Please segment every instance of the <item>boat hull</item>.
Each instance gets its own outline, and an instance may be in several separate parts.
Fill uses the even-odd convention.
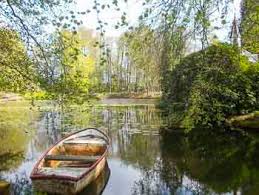
[[[80,179],[76,181],[75,181],[68,179],[60,179],[54,178],[56,177],[46,179],[42,178],[32,180],[32,184],[34,189],[41,192],[45,192],[59,194],[67,194],[65,195],[75,194],[81,191],[89,184],[98,177],[103,170],[104,170],[106,163],[106,157],[105,157],[100,160],[100,161],[95,167],[95,168],[91,170],[84,176]]]

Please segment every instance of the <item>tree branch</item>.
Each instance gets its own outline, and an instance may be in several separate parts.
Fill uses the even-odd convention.
[[[31,38],[36,44],[39,48],[43,57],[44,61],[45,61],[48,68],[51,72],[52,77],[54,74],[54,73],[49,64],[43,48],[39,42],[37,40],[30,32],[29,28],[28,27],[19,16],[15,13],[14,9],[11,4],[10,1],[11,0],[6,0],[6,1],[12,12],[12,15],[16,18],[18,19],[21,24],[23,29],[25,30],[29,37],[31,37]]]

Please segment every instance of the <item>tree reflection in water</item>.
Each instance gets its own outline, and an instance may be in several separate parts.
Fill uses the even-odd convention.
[[[12,193],[13,195],[24,194],[32,194],[32,191],[31,182],[26,173],[22,173],[18,175],[15,175],[15,177],[14,181],[13,181],[11,186],[12,188]]]
[[[123,194],[207,194],[232,192],[234,194],[239,192],[243,194],[259,194],[259,138],[250,134],[234,133],[205,130],[196,130],[187,135],[179,133],[167,133],[159,134],[167,125],[167,118],[152,105],[143,105],[111,106],[98,105],[94,106],[71,107],[60,109],[44,109],[30,118],[19,118],[16,122],[17,127],[10,125],[17,116],[15,112],[7,118],[5,127],[0,129],[0,135],[6,135],[0,146],[0,177],[12,183],[12,194],[33,194],[31,187],[29,176],[32,167],[41,154],[50,146],[62,137],[64,133],[68,133],[72,130],[88,127],[96,127],[106,131],[109,135],[111,142],[109,157],[111,172],[111,178],[103,194],[111,195],[115,192],[126,192]],[[20,127],[24,130],[32,129],[28,135],[20,133]],[[17,142],[12,142],[12,139],[17,139]],[[5,143],[6,147],[1,148]]]
[[[175,134],[169,135],[164,135],[161,143],[163,164],[163,178],[169,186],[174,179],[169,170],[176,170],[180,178],[184,178],[187,177],[199,184],[199,186],[189,187],[194,191],[205,193],[212,193],[212,191],[219,193],[233,192],[234,194],[238,192],[244,193],[259,192],[259,166],[257,158],[258,154],[259,141],[252,137],[238,133],[227,134],[209,130],[196,130],[185,136]],[[184,186],[184,181],[179,185]]]
[[[160,140],[153,137],[140,135],[128,136],[129,141],[126,142],[120,141],[122,145],[123,150],[120,150],[120,154],[121,160],[129,164],[133,165],[141,171],[141,177],[135,183],[132,189],[132,194],[184,194],[188,193],[195,194],[203,194],[226,193],[232,192],[234,194],[240,193],[245,194],[259,194],[259,163],[258,159],[259,143],[259,139],[249,134],[244,134],[236,132],[220,132],[208,130],[196,130],[187,135],[178,133],[164,134]]]

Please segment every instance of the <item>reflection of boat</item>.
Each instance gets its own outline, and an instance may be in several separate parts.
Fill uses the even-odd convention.
[[[97,179],[91,182],[85,189],[81,191],[78,195],[100,195],[104,190],[108,182],[110,175],[110,170],[107,163],[104,169],[100,174]]]
[[[0,181],[0,194],[3,195],[9,195],[10,192],[9,191],[10,184],[8,182],[1,180]]]
[[[49,149],[47,151],[36,164],[32,172],[31,177],[33,185],[36,190],[53,193],[68,194],[74,194],[79,192],[94,180],[96,179],[104,168],[106,163],[106,157],[108,150],[109,139],[102,131],[95,129],[85,129],[70,135],[60,141],[55,145]]]

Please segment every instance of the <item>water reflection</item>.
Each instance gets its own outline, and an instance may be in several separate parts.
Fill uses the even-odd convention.
[[[0,171],[8,170],[13,168],[17,168],[25,158],[27,149],[27,145],[31,137],[32,128],[31,127],[31,122],[38,114],[29,109],[28,104],[26,105],[17,107],[15,104],[11,106],[1,103],[0,108],[0,135],[1,139],[0,146]]]
[[[3,195],[8,195],[10,191],[10,184],[8,182],[1,180],[0,181],[0,194]]]
[[[35,194],[31,188],[31,183],[29,175],[34,164],[42,153],[65,134],[73,130],[88,127],[97,127],[107,132],[111,140],[108,162],[111,170],[109,181],[103,192],[104,195],[131,194],[253,194],[259,194],[259,139],[255,136],[250,134],[218,132],[204,130],[194,131],[187,135],[179,133],[160,133],[168,124],[167,118],[163,117],[162,113],[152,104],[146,105],[122,105],[118,106],[100,105],[79,107],[75,106],[61,109],[56,108],[42,109],[28,118],[24,130],[30,129],[29,133],[21,134],[19,129],[9,125],[18,116],[14,115],[7,120],[3,130],[2,125],[0,132],[5,134],[5,140],[1,140],[0,149],[0,178],[10,181],[12,194]],[[24,125],[25,118],[20,118],[16,123],[18,128],[22,120]],[[91,192],[97,191],[102,187],[93,187]],[[13,139],[18,140],[17,143],[9,141]],[[98,186],[103,182],[97,182]],[[89,192],[89,187],[85,192]]]
[[[253,137],[239,133],[233,133],[229,134],[203,130],[193,132],[187,136],[177,135],[165,135],[162,143],[161,141],[163,166],[170,170],[177,169],[178,178],[189,178],[196,184],[193,186],[187,184],[187,188],[193,191],[207,193],[213,193],[211,192],[222,193],[231,192],[235,195],[238,191],[242,194],[259,194],[259,163],[258,158],[259,140]],[[166,172],[163,175],[163,179],[168,183],[174,181],[174,177]],[[180,181],[182,187],[184,185],[184,181]],[[177,179],[173,182],[177,184]]]

